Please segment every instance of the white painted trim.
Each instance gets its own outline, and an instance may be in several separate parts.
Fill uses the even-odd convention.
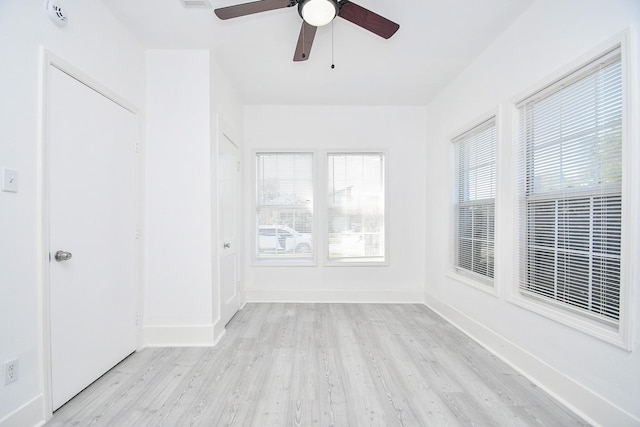
[[[37,194],[38,240],[37,244],[39,257],[38,266],[38,284],[39,304],[38,311],[40,315],[39,332],[41,345],[39,354],[42,368],[41,387],[43,391],[42,406],[45,421],[51,418],[53,411],[51,395],[52,395],[51,352],[51,326],[49,274],[49,249],[50,245],[49,232],[50,213],[48,199],[49,190],[48,175],[48,153],[46,141],[47,126],[46,128],[47,83],[50,60],[50,53],[42,47],[40,51],[39,100],[38,113],[37,168]]]
[[[290,267],[295,266],[316,267],[318,256],[318,237],[317,215],[319,198],[317,185],[318,179],[318,150],[304,148],[299,150],[290,148],[280,149],[267,149],[253,148],[250,152],[250,158],[247,164],[247,168],[251,168],[250,182],[251,188],[247,195],[251,201],[250,209],[246,211],[251,213],[245,230],[250,230],[250,237],[245,236],[245,242],[249,242],[250,247],[244,249],[250,258],[249,266],[254,267],[280,267],[285,266]],[[256,251],[258,243],[256,234],[257,190],[256,186],[257,178],[257,165],[256,160],[258,154],[312,154],[312,160],[313,204],[312,241],[312,247],[311,258],[306,258],[302,259],[292,258],[271,259],[267,258],[258,258]],[[243,184],[243,189],[247,187]]]
[[[513,270],[507,277],[511,277],[511,284],[507,289],[506,301],[566,325],[621,348],[632,351],[633,319],[637,303],[634,299],[634,286],[638,273],[634,261],[638,253],[634,220],[640,212],[639,199],[634,185],[638,177],[637,167],[640,163],[636,146],[638,138],[635,116],[637,97],[636,83],[634,79],[638,59],[633,47],[633,32],[630,28],[570,62],[556,72],[524,90],[511,100],[512,141],[518,141],[512,158],[520,159],[518,123],[518,105],[526,99],[591,63],[597,58],[620,45],[622,59],[623,79],[623,118],[624,122],[622,195],[623,201],[622,259],[619,326],[614,330],[581,314],[557,305],[525,296],[519,290],[520,248],[514,245],[511,266]],[[511,226],[512,236],[521,236],[524,230],[520,230],[519,217],[520,195],[516,184],[509,193],[512,200],[514,222]],[[511,173],[514,184],[518,182],[518,161],[511,163]]]
[[[221,323],[222,310],[221,291],[220,268],[220,254],[219,245],[221,242],[219,226],[219,187],[218,183],[219,163],[219,154],[220,138],[224,137],[220,114],[215,114],[215,121],[210,119],[209,128],[210,150],[210,191],[211,197],[210,201],[211,217],[211,272],[212,282],[211,305],[212,315],[215,320],[212,329],[212,340],[216,343],[216,337],[223,335],[225,331],[224,327]]]
[[[143,331],[143,341],[144,347],[209,347],[214,345],[224,334],[224,330],[216,338],[214,332],[214,325],[211,324],[207,325],[190,325],[178,326],[174,325],[152,326],[144,326]]]
[[[510,111],[501,104],[495,108],[496,140],[496,192],[494,204],[495,221],[494,228],[494,269],[493,292],[496,297],[501,297],[510,274],[507,266],[497,260],[508,259],[512,237],[509,227],[505,227],[512,219],[512,215],[505,215],[508,211],[511,202],[510,195],[510,168],[503,165],[510,160],[512,141],[509,137],[512,116],[508,115]]]
[[[223,327],[221,332],[218,334],[214,334],[213,346],[217,346],[222,339],[223,339],[226,334],[226,329]],[[215,326],[214,329],[215,331]]]
[[[640,293],[640,268],[637,261],[640,250],[640,231],[637,220],[640,216],[640,195],[637,188],[637,184],[640,180],[640,150],[638,146],[640,139],[640,131],[637,118],[640,105],[638,82],[639,61],[638,48],[633,28],[629,29],[619,36],[621,48],[623,81],[623,138],[622,164],[623,170],[622,195],[623,199],[622,214],[623,219],[622,230],[622,241],[620,307],[619,336],[625,348],[631,352],[633,344],[634,328],[640,327],[633,322],[640,307],[638,303],[638,293]]]
[[[315,261],[311,261],[303,259],[299,261],[294,261],[296,260],[291,258],[287,259],[270,259],[267,258],[259,260],[253,260],[250,267],[313,267],[317,267],[318,265]],[[253,240],[255,241],[255,231],[252,227]],[[255,256],[255,249],[254,254]]]
[[[564,405],[590,423],[605,426],[635,426],[640,425],[640,420],[586,387],[578,383],[564,374],[510,341],[435,297],[425,294],[426,305],[470,337],[537,385]]]
[[[448,133],[447,138],[447,143],[451,145],[455,145],[454,141],[464,135],[473,130],[477,127],[487,122],[492,119],[495,119],[496,123],[496,130],[498,130],[498,124],[497,122],[500,111],[500,107],[499,107],[489,109],[483,113],[475,117],[471,120],[466,121],[464,125],[459,126],[453,131]]]
[[[558,81],[572,74],[583,67],[591,63],[599,57],[616,47],[616,45],[621,45],[623,51],[627,50],[624,45],[627,44],[631,35],[631,29],[627,29],[583,53],[579,56],[571,59],[567,59],[568,62],[554,72],[538,80],[514,95],[510,100],[510,104],[514,106],[516,110],[520,104],[528,98],[536,94]]]
[[[586,334],[631,352],[631,347],[624,341],[619,331],[610,327],[606,324],[582,315],[578,312],[574,312],[571,308],[567,308],[542,300],[529,296],[520,294],[517,290],[507,298],[508,302],[543,316],[560,323],[571,327]]]
[[[219,320],[214,324],[213,329],[213,346],[217,345],[226,334],[226,328],[225,330],[226,325],[221,322],[221,319],[217,319]]]
[[[456,271],[450,271],[446,272],[446,276],[451,279],[471,287],[488,294],[497,298],[499,297],[495,285],[495,280],[491,285],[490,282],[484,282],[465,275]]]
[[[223,138],[227,139],[237,150],[238,171],[235,192],[239,193],[236,199],[236,207],[235,239],[232,243],[235,247],[235,266],[236,270],[235,279],[236,293],[239,310],[242,290],[240,278],[243,274],[242,270],[245,245],[242,233],[244,229],[243,222],[244,194],[243,175],[244,159],[241,141],[237,137],[237,133],[220,114],[216,114],[216,130],[211,132],[212,140],[210,155],[211,162],[212,221],[211,225],[212,235],[212,276],[214,280],[213,297],[213,313],[217,318],[216,325],[221,321],[225,304],[222,300],[222,276],[221,259],[224,249],[220,250],[223,245],[221,229],[221,220],[220,151]]]
[[[39,256],[38,269],[38,279],[40,326],[40,361],[42,365],[41,385],[43,392],[41,399],[45,420],[49,420],[53,412],[51,397],[52,393],[51,364],[51,328],[49,266],[50,233],[49,186],[49,162],[47,132],[47,96],[49,73],[49,68],[53,67],[75,79],[135,115],[137,122],[137,137],[141,138],[141,131],[144,127],[138,109],[130,102],[46,48],[40,47],[40,58],[37,157],[37,196],[38,240],[37,244]],[[136,253],[139,258],[136,261],[136,291],[138,299],[136,304],[138,315],[142,314],[142,308],[140,296],[143,295],[142,276],[143,245],[140,237],[137,243]],[[136,197],[141,197],[140,167],[141,161],[139,157],[135,159]],[[140,198],[136,202],[136,228],[142,232],[140,210],[144,209]],[[140,349],[141,333],[140,325],[136,325],[138,346]]]
[[[146,312],[147,302],[145,297],[147,276],[146,257],[146,220],[147,216],[146,195],[146,172],[147,168],[146,137],[147,128],[146,111],[135,112],[137,119],[138,127],[137,132],[135,169],[136,189],[136,212],[137,242],[137,258],[136,263],[137,271],[137,350],[140,350],[143,336],[143,324],[146,317]]]
[[[256,257],[256,252],[255,215],[252,216],[251,237],[245,240],[250,242],[251,246],[250,255],[250,267],[373,267],[380,266],[385,267],[391,265],[391,242],[389,198],[389,149],[346,149],[342,148],[332,149],[318,149],[312,148],[296,150],[291,148],[281,149],[262,149],[254,148],[251,152],[251,161],[253,165],[251,174],[252,190],[250,195],[252,203],[250,212],[256,212],[256,172],[255,159],[258,154],[280,153],[287,154],[311,154],[313,158],[313,180],[314,184],[313,221],[312,231],[313,241],[312,258],[299,260],[293,258],[271,259],[266,258],[260,259]],[[329,260],[326,239],[328,234],[326,193],[327,195],[327,154],[382,154],[384,158],[384,189],[385,199],[384,238],[385,252],[384,259],[380,261],[363,259],[353,260]]]
[[[319,164],[319,176],[317,180],[319,191],[317,199],[318,203],[315,212],[320,214],[314,216],[315,223],[319,217],[321,221],[319,226],[322,252],[317,255],[323,267],[386,267],[391,265],[391,232],[390,228],[391,218],[389,206],[390,193],[389,174],[390,169],[389,148],[373,147],[365,149],[352,148],[324,149],[316,151]],[[383,155],[384,189],[384,255],[380,261],[377,257],[352,259],[348,258],[333,260],[329,259],[328,238],[329,233],[328,181],[328,158],[329,154]]]
[[[352,260],[348,258],[337,261],[325,261],[324,266],[329,268],[338,267],[387,267],[392,266],[388,259],[379,261],[373,259],[376,257],[372,257],[371,260],[367,261],[368,258],[364,257],[365,258],[356,258],[356,260]]]
[[[500,165],[501,153],[500,148],[503,142],[501,106],[498,106],[469,121],[467,125],[461,126],[447,136],[448,147],[447,152],[447,159],[449,167],[449,200],[448,204],[449,214],[448,228],[450,238],[447,250],[449,255],[447,276],[452,279],[493,296],[499,297],[499,269],[495,260],[500,259],[496,256],[501,248],[500,241],[500,227],[494,226],[494,279],[487,278],[485,282],[481,278],[477,280],[456,270],[456,254],[457,234],[456,209],[459,186],[455,150],[456,145],[454,141],[478,127],[493,119],[496,130],[496,175],[495,179],[496,193],[494,199],[494,206],[495,224],[499,224],[500,214],[499,206],[502,201],[502,197],[500,189]]]
[[[40,394],[22,406],[0,420],[0,427],[32,426],[41,426],[45,423],[45,419],[43,410],[44,406],[43,401],[43,395]]]
[[[119,105],[133,114],[138,115],[138,109],[131,103],[123,97],[112,90],[101,84],[101,83],[85,73],[81,70],[53,53],[47,49],[43,49],[44,60],[44,65],[50,65],[54,67],[73,78],[79,81],[91,89],[99,93],[113,102]]]
[[[247,302],[289,302],[294,303],[298,302],[303,303],[424,303],[424,295],[421,290],[409,291],[346,290],[277,290],[245,289],[246,297]]]

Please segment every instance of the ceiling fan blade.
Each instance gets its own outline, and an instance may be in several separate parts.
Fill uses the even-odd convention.
[[[295,5],[295,2],[290,0],[260,0],[258,1],[231,6],[215,9],[214,12],[220,19],[224,20],[248,15],[288,7]]]
[[[383,17],[348,0],[343,0],[339,2],[340,10],[338,16],[351,22],[369,31],[386,39],[390,38],[399,28],[400,25]]]
[[[313,26],[309,24],[305,21],[303,21],[300,32],[293,60],[296,61],[306,61],[309,57],[314,38],[316,33],[317,27]]]

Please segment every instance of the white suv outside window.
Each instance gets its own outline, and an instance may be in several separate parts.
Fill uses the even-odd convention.
[[[259,226],[258,241],[258,253],[262,254],[265,253],[273,254],[284,253],[311,253],[311,234],[307,233],[301,233],[287,226],[270,225]]]

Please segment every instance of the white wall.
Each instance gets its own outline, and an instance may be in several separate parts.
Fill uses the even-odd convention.
[[[47,48],[135,106],[143,116],[145,90],[144,55],[142,47],[112,16],[98,0],[65,0],[64,5],[69,17],[67,27],[59,28],[46,17],[43,1],[1,0],[0,5],[0,52],[2,75],[0,87],[0,168],[19,169],[19,190],[17,194],[0,192],[0,364],[9,359],[19,358],[19,380],[7,386],[0,382],[0,425],[33,425],[44,417],[42,396],[43,390],[43,365],[41,359],[41,303],[39,299],[40,286],[38,282],[40,222],[38,207],[41,197],[39,182],[39,102],[40,46]]]
[[[211,155],[215,153],[216,133],[216,116],[220,114],[236,125],[240,122],[241,112],[234,94],[222,72],[212,60],[208,50],[152,50],[147,53],[147,156],[146,218],[146,280],[144,326],[144,345],[198,345],[211,344],[214,339],[213,327],[218,317],[217,274],[211,236],[215,227],[215,195],[212,190],[215,185],[215,171]]]
[[[152,50],[147,52],[147,124],[146,253],[147,257],[145,326],[171,324],[211,324],[210,212],[211,208],[209,180],[210,127],[209,106],[209,52],[205,50],[195,51],[174,51]]]
[[[423,263],[426,245],[422,238],[424,231],[425,200],[422,196],[425,179],[425,109],[420,107],[266,106],[245,106],[245,160],[246,242],[251,242],[251,225],[255,223],[252,199],[256,195],[252,172],[255,167],[255,150],[383,150],[387,153],[388,188],[389,266],[358,267],[354,266],[339,267],[322,265],[322,256],[318,257],[318,266],[281,267],[252,265],[252,248],[246,250],[245,286],[247,301],[421,301],[425,274]],[[323,217],[316,214],[316,221],[321,221]]]
[[[439,209],[428,210],[426,240],[435,243],[428,245],[425,267],[429,278],[426,284],[426,301],[432,306],[539,382],[591,420],[606,425],[635,425],[640,422],[640,306],[637,297],[640,293],[639,271],[636,266],[632,285],[635,293],[635,333],[631,352],[525,310],[507,301],[507,291],[515,285],[513,254],[517,251],[514,227],[512,187],[509,175],[517,163],[512,149],[514,141],[508,132],[513,119],[511,106],[516,99],[620,33],[631,27],[633,73],[630,99],[634,108],[630,117],[635,127],[631,178],[633,191],[637,194],[639,161],[637,115],[640,104],[638,98],[637,50],[640,44],[637,38],[640,21],[640,2],[633,0],[538,0],[514,24],[428,106],[427,200]],[[497,200],[497,235],[496,272],[499,297],[489,295],[450,278],[446,274],[452,262],[449,250],[441,250],[442,244],[451,245],[452,182],[451,137],[498,106],[502,107],[499,117],[502,121],[498,164],[503,178]],[[640,260],[639,244],[640,214],[637,195],[632,208],[636,216],[627,219],[636,231],[626,236],[633,249],[629,260]]]

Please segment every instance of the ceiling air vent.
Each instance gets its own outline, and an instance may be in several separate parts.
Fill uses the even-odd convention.
[[[182,3],[185,8],[211,8],[211,6],[208,0],[181,0]]]

